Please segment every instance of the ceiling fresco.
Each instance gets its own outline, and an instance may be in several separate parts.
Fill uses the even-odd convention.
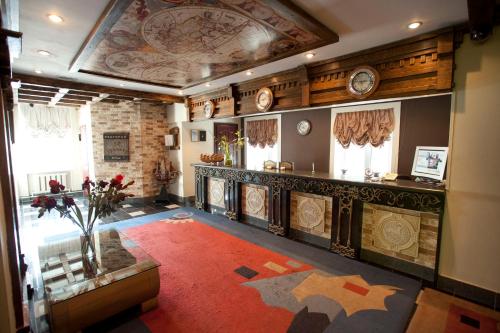
[[[170,0],[119,0],[111,3],[102,19],[89,37],[72,64],[73,70],[88,73],[174,87],[188,87],[204,82],[338,41],[337,35],[323,26],[289,1],[221,0],[190,1]]]

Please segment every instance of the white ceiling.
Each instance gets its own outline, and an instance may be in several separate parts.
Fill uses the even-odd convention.
[[[303,53],[258,67],[252,70],[254,74],[250,78],[243,72],[231,75],[211,82],[211,87],[200,85],[184,90],[185,95],[192,94],[256,77],[293,68],[308,62],[322,60],[347,54],[453,25],[467,21],[467,0],[293,0],[301,7],[339,35],[339,42],[315,50],[316,56],[311,60],[307,60]],[[106,0],[22,0],[20,4],[20,30],[23,34],[23,48],[21,57],[14,60],[13,67],[15,72],[36,75],[33,70],[38,69],[43,71],[43,76],[116,87],[123,83],[125,88],[160,93],[177,94],[178,90],[143,84],[128,82],[80,73],[69,73],[68,67],[107,4]],[[64,18],[64,22],[58,25],[50,22],[46,16],[50,13],[56,13]],[[409,30],[406,25],[414,20],[423,22],[422,27],[416,30]],[[52,53],[48,58],[38,54],[37,50],[46,50]]]

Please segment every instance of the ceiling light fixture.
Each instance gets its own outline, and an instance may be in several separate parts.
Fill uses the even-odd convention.
[[[52,54],[48,51],[44,50],[39,50],[36,52],[40,55],[45,56],[49,56]]]
[[[204,85],[207,87],[210,87],[211,86],[210,82],[208,82]]]
[[[49,14],[48,17],[53,23],[59,23],[63,22],[63,18],[61,16],[54,14]]]
[[[35,69],[35,73],[38,74],[42,74],[43,72],[43,71],[39,69]]]
[[[123,83],[118,84],[121,86],[119,87],[124,87],[126,85]]]
[[[414,30],[412,29],[416,29],[419,28],[422,24],[422,22],[416,21],[417,22],[413,22],[408,25],[408,28]]]
[[[248,70],[247,70],[245,74],[248,76],[250,76],[254,73],[252,71]]]
[[[305,54],[306,58],[311,59],[315,56],[315,53],[313,52],[309,52]]]
[[[181,90],[179,90],[178,93],[179,95],[183,95],[183,91]]]

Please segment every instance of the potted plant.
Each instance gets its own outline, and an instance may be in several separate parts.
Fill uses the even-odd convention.
[[[218,144],[220,149],[223,151],[224,155],[224,165],[227,166],[232,166],[233,162],[231,158],[230,147],[230,146],[234,144],[237,148],[242,148],[240,147],[244,146],[245,138],[241,136],[241,132],[239,130],[235,132],[236,137],[232,140],[231,140],[226,136],[225,135],[221,137]]]

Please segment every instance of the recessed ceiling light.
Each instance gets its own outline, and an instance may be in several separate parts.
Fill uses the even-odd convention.
[[[36,52],[40,55],[45,56],[49,56],[52,54],[48,51],[44,50],[39,50]]]
[[[126,85],[123,83],[118,84],[121,86],[119,87],[124,87]]]
[[[413,22],[409,24],[408,27],[410,29],[415,29],[419,28],[422,24],[422,22]]]
[[[53,23],[59,23],[63,22],[63,18],[61,16],[54,14],[49,14],[48,17]]]
[[[179,90],[178,93],[179,95],[183,95],[183,91],[181,90]]]
[[[245,74],[248,76],[250,76],[254,73],[252,71],[248,70],[247,70]]]
[[[40,74],[44,73],[43,72],[43,71],[39,69],[35,69],[35,73]]]
[[[315,53],[313,52],[309,52],[305,54],[306,58],[311,59],[315,56]]]
[[[207,87],[210,87],[211,86],[210,82],[208,82],[204,85]]]

